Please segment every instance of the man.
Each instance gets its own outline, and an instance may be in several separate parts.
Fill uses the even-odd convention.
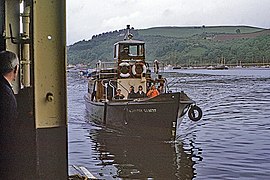
[[[138,98],[142,98],[146,97],[146,95],[144,91],[143,92],[143,87],[140,85],[138,88],[138,92],[136,93]]]
[[[19,151],[19,149],[16,149],[16,144],[18,143],[16,140],[16,133],[18,133],[17,114],[18,114],[17,109],[17,104],[12,87],[11,83],[15,80],[18,73],[19,63],[17,56],[13,53],[9,51],[2,51],[0,54],[0,178],[6,176],[12,176],[12,171],[16,171],[16,167],[14,167],[16,164],[16,155]]]
[[[3,128],[10,128],[14,125],[17,118],[17,104],[12,87],[12,82],[15,81],[16,77],[18,73],[19,62],[17,56],[13,53],[9,51],[4,51],[0,52],[0,112],[1,136],[2,138],[2,132]],[[5,127],[1,126],[5,124]]]
[[[164,87],[165,86],[161,85],[157,87],[159,88],[157,90],[159,91],[159,95],[160,94],[164,93]]]
[[[129,90],[128,99],[136,98],[137,97],[135,91],[134,90],[134,86],[130,86]]]
[[[129,48],[128,47],[124,47],[122,51],[121,50],[121,54],[120,54],[122,58],[128,58],[129,56]]]
[[[116,96],[115,94],[114,99],[124,99],[125,96],[122,94],[121,95],[121,90],[119,87],[116,92]]]
[[[156,85],[152,85],[150,90],[148,91],[147,95],[150,99],[151,98],[155,97],[159,95],[159,93],[155,86]]]

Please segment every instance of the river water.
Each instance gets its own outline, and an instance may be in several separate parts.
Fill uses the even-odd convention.
[[[215,70],[174,70],[164,73],[173,89],[185,91],[203,110],[203,118],[198,122],[192,122],[185,116],[178,132],[177,140],[173,142],[162,142],[130,136],[94,124],[87,115],[85,108],[83,97],[87,90],[87,80],[79,77],[76,73],[68,73],[68,144],[69,164],[86,167],[93,175],[101,179],[208,179],[269,179],[270,169],[270,69],[243,69]]]

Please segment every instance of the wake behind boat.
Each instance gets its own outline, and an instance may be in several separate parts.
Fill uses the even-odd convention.
[[[157,60],[154,61],[154,70],[157,78],[153,78],[149,65],[145,60],[145,44],[143,41],[133,40],[128,25],[125,39],[114,44],[114,62],[98,62],[95,69],[91,74],[88,84],[88,93],[84,96],[86,104],[86,108],[91,118],[97,122],[118,130],[128,132],[136,135],[167,140],[175,138],[177,128],[180,124],[184,116],[188,112],[190,120],[198,121],[202,116],[202,112],[195,102],[186,95],[183,91],[179,92],[174,92],[170,91],[166,78],[159,74],[159,65]],[[160,87],[158,93],[156,87]]]

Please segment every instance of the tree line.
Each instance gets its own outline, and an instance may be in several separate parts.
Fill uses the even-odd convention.
[[[221,59],[225,59],[227,64],[238,64],[239,62],[246,63],[270,63],[270,34],[265,34],[250,38],[239,38],[220,41],[213,38],[219,33],[209,33],[205,32],[189,35],[191,36],[176,36],[172,37],[164,35],[164,32],[159,34],[151,35],[151,33],[145,35],[138,30],[132,29],[132,34],[134,35],[134,39],[145,41],[146,45],[146,58],[148,62],[157,59],[163,63],[168,64],[186,66],[212,65],[220,63]],[[84,40],[76,43],[68,47],[68,64],[76,64],[80,63],[94,66],[94,65],[98,60],[107,61],[113,61],[113,44],[118,41],[123,40],[125,31],[123,29],[118,31],[114,31],[93,36],[89,41]],[[237,34],[241,33],[239,29],[236,26],[236,32]]]

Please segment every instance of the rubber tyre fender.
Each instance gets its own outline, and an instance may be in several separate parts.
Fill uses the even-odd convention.
[[[202,117],[202,112],[201,108],[195,105],[193,107],[192,105],[188,112],[188,117],[191,119],[189,120],[195,121],[195,122],[200,120]],[[197,111],[198,116],[196,118],[195,115],[195,111]]]

